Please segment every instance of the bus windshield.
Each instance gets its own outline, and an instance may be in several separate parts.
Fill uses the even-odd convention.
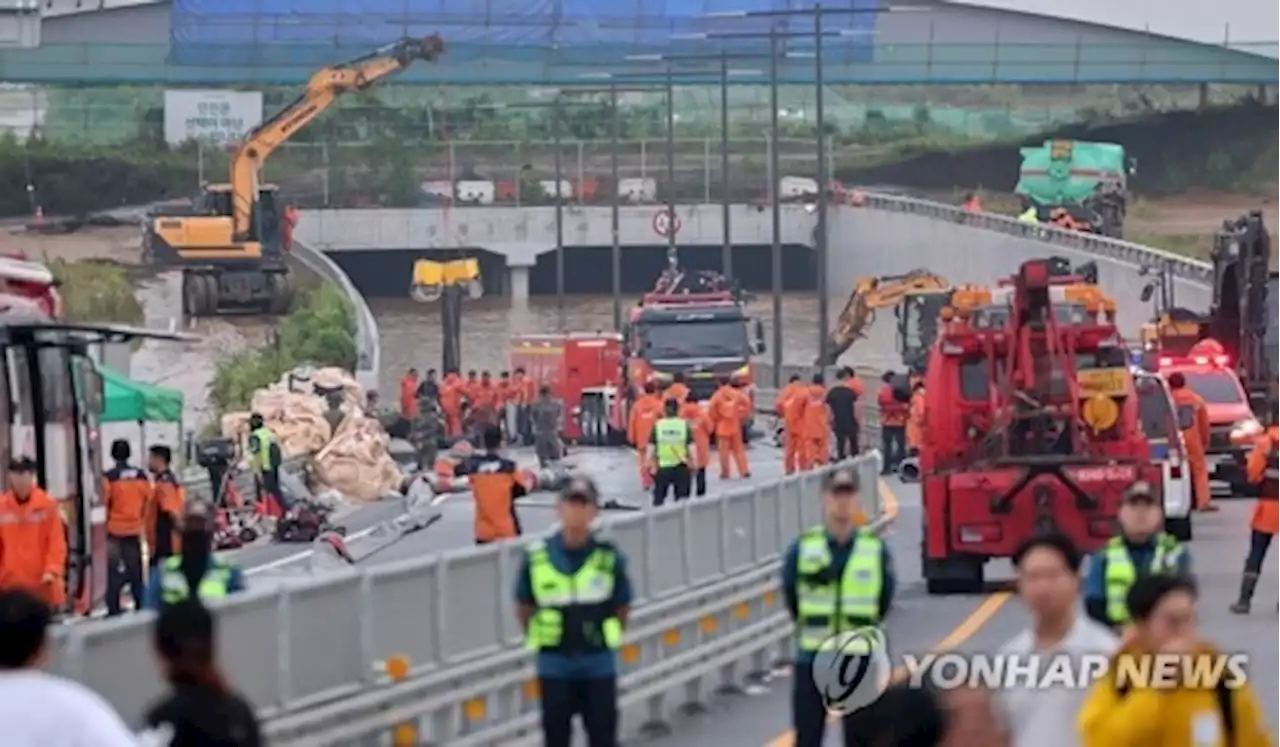
[[[750,354],[746,326],[742,320],[727,320],[723,321],[701,321],[641,324],[637,327],[644,357],[650,360],[670,360],[716,358],[747,358]]]

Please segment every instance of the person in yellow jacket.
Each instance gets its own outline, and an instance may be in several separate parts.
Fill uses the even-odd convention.
[[[1222,653],[1201,638],[1196,628],[1196,586],[1187,576],[1154,574],[1140,578],[1130,590],[1127,602],[1134,625],[1126,629],[1124,639],[1106,674],[1094,684],[1078,714],[1077,723],[1081,747],[1269,747],[1274,744],[1254,692],[1246,681],[1231,682],[1232,670],[1224,667],[1220,680],[1166,686],[1137,682],[1124,682],[1116,673],[1145,671],[1140,657],[1167,655],[1216,657]],[[1168,669],[1152,663],[1146,670]],[[1125,658],[1140,660],[1129,665]]]

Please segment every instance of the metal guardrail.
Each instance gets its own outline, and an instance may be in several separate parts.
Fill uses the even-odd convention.
[[[271,722],[271,735],[309,745],[331,743],[325,731],[341,724],[377,724],[387,680],[373,665],[392,656],[405,656],[413,665],[408,685],[453,700],[438,707],[453,714],[432,720],[443,728],[501,728],[501,720],[465,717],[478,709],[500,710],[519,702],[488,693],[489,706],[467,705],[453,696],[477,692],[476,674],[500,671],[497,662],[519,660],[520,636],[510,595],[524,542],[514,541],[404,562],[286,581],[271,590],[253,591],[214,603],[226,642],[221,652],[228,676]],[[657,686],[653,667],[669,668],[672,654],[702,657],[704,645],[757,624],[776,638],[783,633],[776,622],[766,623],[778,610],[776,568],[780,552],[801,528],[818,519],[817,485],[822,473],[815,471],[609,521],[601,530],[628,555],[637,599],[634,632],[622,654],[626,674]],[[163,691],[149,653],[152,613],[55,630],[51,669],[91,686],[127,717],[138,713]],[[868,515],[882,514],[878,484],[879,452],[868,452],[852,462],[863,472]],[[436,743],[454,743],[466,730],[436,735]],[[679,678],[702,677],[704,672],[690,666]],[[372,702],[367,713],[351,709]]]
[[[378,389],[378,378],[381,367],[380,337],[377,322],[364,298],[343,270],[323,253],[295,240],[293,244],[292,255],[321,277],[337,285],[350,301],[355,315],[356,331],[357,366],[354,375],[359,384],[368,391]]]
[[[1212,284],[1212,264],[1154,248],[1088,233],[1061,229],[1043,224],[1026,224],[1009,217],[990,213],[971,213],[951,205],[912,198],[868,193],[860,207],[914,214],[976,228],[990,230],[1072,249],[1136,266],[1168,266],[1176,277],[1207,285]]]
[[[622,704],[646,703],[652,718],[661,718],[668,708],[718,685],[740,684],[739,677],[764,670],[786,651],[792,628],[782,605],[778,570],[781,554],[802,528],[821,521],[821,504],[816,498],[823,469],[704,500],[694,500],[607,523],[602,532],[628,555],[637,602],[620,660]],[[265,730],[273,745],[335,745],[356,743],[406,721],[417,722],[420,743],[459,745],[493,744],[529,736],[538,725],[536,681],[510,596],[524,543],[507,543],[497,548],[463,551],[454,556],[369,572],[359,615],[369,629],[359,640],[377,640],[370,653],[375,659],[393,654],[406,656],[421,674],[401,683],[371,682],[362,694],[268,722]],[[847,462],[862,471],[868,513],[883,525],[877,475],[881,460],[877,451]],[[414,614],[413,601],[443,592],[432,616]],[[374,609],[391,613],[386,619],[367,621]],[[443,581],[462,571],[466,586]],[[451,627],[443,614],[447,608],[449,621],[465,621],[464,627]]]

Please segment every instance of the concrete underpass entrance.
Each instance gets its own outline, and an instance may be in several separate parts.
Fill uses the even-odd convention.
[[[551,251],[538,254],[534,266],[509,268],[503,255],[482,249],[440,250],[331,251],[327,254],[345,271],[359,290],[368,298],[407,298],[414,260],[420,259],[446,260],[464,255],[478,258],[487,296],[513,296],[513,285],[522,282],[519,276],[522,271],[530,296],[554,296],[556,291],[556,253]],[[564,248],[565,294],[607,296],[611,291],[611,248],[607,247],[568,247]],[[666,266],[666,245],[623,247],[621,251],[621,291],[629,296],[647,292]],[[738,245],[733,248],[733,275],[748,291],[767,292],[772,288],[771,245]],[[817,286],[816,254],[811,248],[798,245],[783,245],[783,289],[788,292],[814,291]],[[722,271],[722,247],[699,245],[679,248],[681,265],[689,269]]]

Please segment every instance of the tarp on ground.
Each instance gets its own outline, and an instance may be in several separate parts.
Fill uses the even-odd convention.
[[[127,422],[154,422],[177,423],[181,421],[184,401],[182,393],[177,390],[136,381],[115,370],[105,367],[99,367],[104,383],[104,411],[101,418],[102,423]]]

